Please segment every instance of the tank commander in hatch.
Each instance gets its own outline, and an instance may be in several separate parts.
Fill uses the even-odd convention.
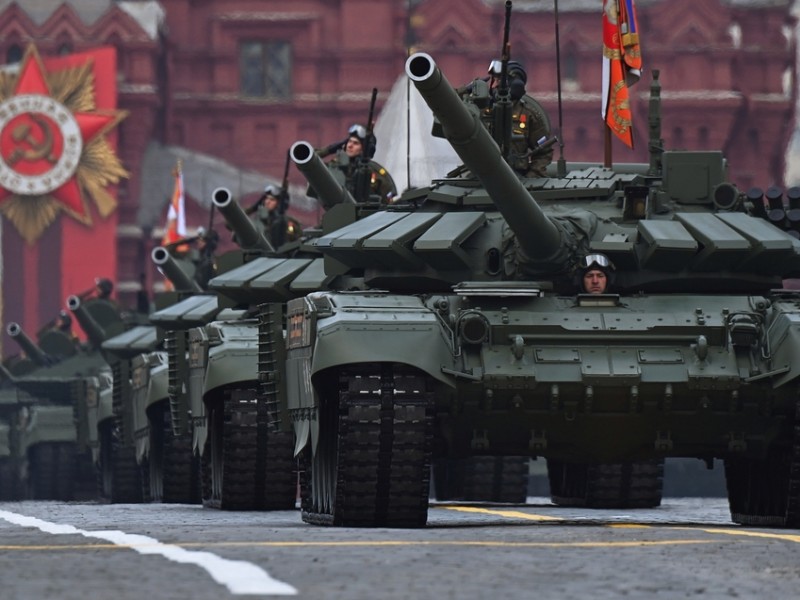
[[[581,285],[584,293],[593,294],[602,294],[607,292],[613,272],[615,268],[613,264],[606,255],[599,253],[592,253],[587,255],[581,260],[580,267]]]
[[[195,267],[194,279],[203,290],[207,289],[208,283],[217,273],[217,267],[215,255],[216,249],[219,242],[219,234],[213,229],[206,231],[204,227],[199,227],[197,231],[197,237],[194,251],[190,255]]]
[[[95,280],[95,289],[96,297],[100,299],[105,299],[110,300],[114,285],[109,278],[97,277]]]
[[[302,235],[302,229],[298,221],[286,214],[286,210],[289,199],[283,188],[269,184],[265,188],[263,198],[257,209],[257,216],[261,223],[265,236],[276,249],[288,242],[296,241]]]
[[[373,200],[383,204],[391,202],[397,194],[397,189],[392,177],[384,167],[372,159],[374,155],[376,143],[375,135],[359,124],[354,124],[348,129],[347,139],[317,152],[323,157],[333,151],[338,150],[337,155],[327,163],[328,168],[339,172],[344,180],[344,185],[356,201],[361,203]],[[309,190],[309,196],[316,197],[313,190]]]
[[[546,177],[546,168],[552,162],[553,145],[544,143],[551,139],[550,119],[541,105],[532,97],[526,93],[527,74],[521,63],[510,59],[507,66],[510,98],[512,102],[512,139],[509,160],[511,166],[518,174],[528,177]],[[488,71],[490,78],[489,87],[493,99],[496,95],[501,75],[501,60],[493,60],[490,64]]]
[[[509,60],[507,64],[507,76],[508,88],[511,104],[512,139],[510,144],[509,163],[516,173],[525,177],[545,177],[547,167],[552,161],[555,138],[551,134],[550,120],[546,112],[539,102],[526,93],[527,73],[519,61]],[[481,120],[492,134],[494,127],[494,111],[502,76],[502,60],[492,60],[489,66],[487,76],[473,81],[457,90],[459,94],[481,108]],[[434,128],[434,135],[442,135],[436,132],[436,122]]]

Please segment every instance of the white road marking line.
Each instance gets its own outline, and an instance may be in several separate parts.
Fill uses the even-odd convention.
[[[266,571],[249,562],[225,559],[209,552],[187,550],[178,546],[162,543],[152,537],[136,534],[128,534],[121,531],[85,531],[70,525],[54,523],[0,509],[0,517],[9,523],[25,527],[36,528],[43,532],[56,535],[69,534],[105,540],[117,545],[126,547],[145,555],[155,554],[178,563],[196,565],[207,571],[216,582],[227,587],[231,593],[241,595],[251,594],[272,595],[297,595],[297,591],[292,585],[273,579]]]

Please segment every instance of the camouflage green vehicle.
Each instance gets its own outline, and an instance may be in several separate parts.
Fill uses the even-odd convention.
[[[239,266],[228,256],[218,275],[209,282],[209,290],[215,294],[196,295],[153,315],[152,320],[167,330],[170,390],[182,392],[176,397],[190,416],[194,452],[203,456],[204,486],[203,502],[206,506],[231,510],[264,510],[294,508],[296,500],[297,474],[293,435],[286,412],[284,370],[285,301],[333,285],[358,285],[359,281],[324,273],[322,255],[307,246],[309,239],[353,221],[358,215],[354,202],[332,199],[319,230],[307,230],[302,238],[276,251],[225,188],[218,188],[211,198],[240,245]]]
[[[83,368],[74,370],[74,374],[81,387],[79,404],[83,405],[86,415],[79,420],[79,425],[87,430],[89,441],[98,471],[97,481],[99,497],[103,500],[114,503],[131,503],[142,502],[142,483],[133,448],[130,404],[127,395],[127,387],[118,383],[129,378],[130,367],[128,362],[102,351],[104,342],[124,332],[135,324],[116,303],[109,299],[87,295],[73,295],[67,298],[66,304],[87,336],[86,362]]]
[[[199,458],[193,454],[191,432],[185,427],[189,415],[170,401],[167,352],[164,346],[165,335],[163,330],[149,322],[134,327],[105,341],[102,346],[104,353],[113,360],[124,363],[127,377],[122,377],[123,369],[118,369],[120,376],[115,382],[115,394],[120,396],[127,409],[123,409],[119,416],[130,421],[131,436],[125,440],[129,452],[133,451],[141,471],[142,501],[174,503],[199,503],[201,491]],[[152,253],[152,260],[172,284],[173,290],[158,294],[155,299],[156,311],[166,308],[193,294],[203,292],[194,278],[193,266],[187,258],[175,259],[169,252],[169,247],[156,247]]]
[[[10,322],[5,329],[24,352],[24,357],[9,361],[9,366],[3,388],[3,405],[9,417],[8,423],[9,488],[11,497],[30,497],[34,499],[72,500],[78,497],[94,497],[95,478],[85,421],[84,384],[78,373],[92,371],[92,360],[69,333],[45,326],[35,343],[16,322]]]
[[[165,331],[169,407],[174,435],[191,437],[191,456],[202,456],[203,502],[208,507],[239,510],[294,507],[296,493],[296,470],[293,465],[291,433],[278,434],[269,430],[264,403],[258,401],[261,384],[258,376],[257,357],[258,322],[246,298],[225,296],[210,292],[199,293],[195,291],[182,300],[151,315],[151,321]],[[274,250],[262,233],[253,224],[227,190],[220,188],[213,193],[212,200],[232,230],[241,249],[220,257],[219,274],[213,280],[229,281],[228,274],[238,268],[248,269],[265,254],[273,254]],[[283,459],[266,461],[266,454],[280,453],[278,447],[283,447]],[[163,253],[158,256],[156,248],[153,260],[163,260],[164,267],[171,264]],[[268,463],[278,470],[278,475],[270,475],[264,466]]]
[[[761,192],[740,193],[727,179],[727,166],[721,152],[666,151],[652,142],[650,166],[613,169],[586,165],[555,178],[522,179],[512,171],[477,113],[459,97],[429,55],[420,52],[409,57],[405,68],[465,166],[462,175],[433,181],[429,187],[404,194],[418,209],[387,209],[316,241],[316,247],[342,271],[360,273],[370,291],[313,293],[287,303],[287,404],[304,464],[301,488],[304,521],[343,526],[419,527],[426,525],[431,461],[478,456],[534,456],[548,459],[554,496],[566,499],[634,491],[637,478],[658,482],[658,466],[666,456],[724,460],[732,520],[745,525],[800,527],[800,410],[794,324],[798,317],[799,292],[782,288],[783,279],[800,274],[800,242],[786,231],[787,221],[769,221]],[[580,294],[575,276],[583,256],[602,252],[616,265],[613,293]]]

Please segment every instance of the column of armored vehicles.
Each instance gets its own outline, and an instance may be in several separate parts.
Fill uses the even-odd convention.
[[[218,273],[203,290],[193,281],[191,264],[158,247],[152,257],[175,286],[145,322],[129,323],[105,300],[75,296],[67,303],[88,337],[85,344],[17,335],[27,358],[6,363],[0,398],[0,493],[9,498],[24,483],[38,497],[67,495],[58,463],[68,451],[99,470],[99,496],[109,501],[203,502],[208,507],[233,510],[294,509],[298,497],[303,521],[342,526],[425,526],[434,471],[438,498],[524,501],[528,459],[546,459],[553,501],[561,505],[641,507],[660,504],[664,458],[723,459],[733,522],[751,526],[800,527],[800,292],[782,288],[784,279],[800,276],[800,242],[791,213],[800,209],[800,189],[778,190],[740,192],[730,181],[721,152],[667,151],[660,139],[660,100],[657,76],[650,88],[650,162],[606,168],[590,164],[553,164],[551,176],[525,179],[512,170],[472,100],[457,94],[429,55],[418,53],[407,59],[406,70],[464,164],[457,172],[405,193],[394,204],[357,203],[305,141],[292,145],[291,157],[328,208],[319,229],[284,247],[274,249],[225,189],[216,189],[212,200],[239,242],[239,249],[218,258]],[[574,279],[580,258],[601,252],[615,264],[612,293],[579,294]],[[47,425],[72,420],[72,429]]]

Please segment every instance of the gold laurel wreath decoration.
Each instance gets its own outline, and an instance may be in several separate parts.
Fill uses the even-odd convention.
[[[116,210],[117,200],[105,188],[130,176],[104,135],[127,116],[128,111],[112,111],[116,118],[92,140],[84,146],[75,174],[84,207],[87,194],[94,203],[101,217],[106,218]],[[54,221],[60,212],[64,212],[89,227],[92,223],[91,215],[86,210],[84,214],[76,213],[49,195],[25,196],[14,194],[0,205],[0,213],[10,220],[28,243],[33,244]],[[84,64],[51,73],[42,68],[52,98],[64,105],[71,113],[96,111],[93,60],[87,60]],[[17,73],[0,73],[0,103],[13,96],[18,80]],[[35,46],[30,45],[25,56],[42,64]]]

